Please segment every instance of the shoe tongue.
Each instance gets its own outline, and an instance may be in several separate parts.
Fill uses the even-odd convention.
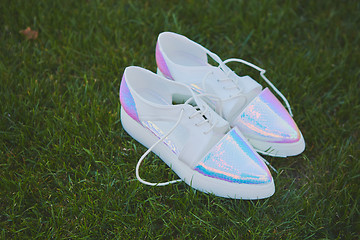
[[[190,67],[186,66],[179,66],[177,67],[181,69],[179,76],[177,76],[180,82],[187,83],[185,84],[191,85],[196,84],[199,88],[203,88],[205,86],[202,86],[202,82],[207,74],[211,72],[218,72],[220,75],[221,73],[225,74],[217,67],[215,67],[211,65],[205,65],[203,66]],[[209,79],[205,79],[205,81],[207,80]]]
[[[226,119],[230,122],[234,120],[246,107],[254,98],[260,94],[262,90],[262,86],[249,76],[243,76],[241,77],[233,73],[231,76],[235,79],[242,90],[241,93],[242,93],[242,97],[236,98],[234,100],[230,100],[226,109],[224,112],[227,111],[226,114]]]
[[[210,66],[208,69],[213,72],[213,74],[209,74],[203,83],[203,87],[206,92],[217,96],[223,100],[225,100],[221,106],[223,114],[226,119],[232,119],[239,112],[243,109],[246,102],[246,98],[240,97],[229,100],[228,99],[240,93],[236,88],[231,90],[226,90],[219,86],[216,80],[229,78],[224,72],[224,71],[217,67]],[[233,83],[230,81],[226,82],[223,82],[223,87],[229,87],[229,88],[233,87]],[[218,107],[220,103],[215,102],[213,103],[217,109],[215,110],[219,111]]]
[[[215,131],[219,133],[224,133],[228,131],[230,124],[225,120],[213,110],[212,109],[212,108],[205,103],[205,101],[195,95],[194,98],[194,102],[195,102],[197,106],[194,106],[194,108],[199,108],[201,112],[205,112],[205,111],[207,107],[206,115],[202,117],[206,118],[204,119],[209,119],[209,122],[212,124],[216,123],[215,127],[213,128],[214,130]]]
[[[226,100],[222,105],[222,109],[225,119],[230,121],[237,117],[238,114],[245,108],[248,103],[262,91],[262,87],[255,80],[248,76],[239,76],[232,72],[230,68],[225,65],[224,70],[217,67],[209,66],[209,71],[213,71],[214,74],[209,74],[209,76],[205,79],[203,88],[204,88],[206,92],[217,95],[219,97],[223,100]],[[232,90],[226,90],[221,88],[215,83],[219,79],[225,79],[230,78],[234,80],[241,90],[241,91],[235,88]],[[237,97],[230,100],[227,100],[236,95],[241,93],[241,97]],[[234,83],[229,82],[227,87],[232,87]],[[230,71],[228,75],[223,71]]]
[[[213,94],[219,97],[224,100],[229,98],[229,95],[238,93],[237,90],[225,90],[221,88],[217,84],[217,79],[224,79],[228,77],[224,71],[232,71],[225,65],[223,69],[210,65],[205,66],[191,67],[187,67],[182,72],[181,81],[188,84],[192,89],[194,91],[199,94],[204,93],[208,93]],[[225,118],[229,121],[237,117],[237,116],[245,107],[252,99],[260,93],[262,89],[261,85],[254,80],[248,76],[241,77],[232,72],[228,73],[231,78],[235,79],[243,90],[242,92],[245,97],[241,97],[226,101],[222,106],[222,110]],[[215,108],[217,106],[216,101],[210,101]]]

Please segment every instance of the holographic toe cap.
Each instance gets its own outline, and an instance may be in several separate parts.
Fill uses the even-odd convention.
[[[232,123],[233,126],[237,126],[246,137],[268,142],[277,143],[292,143],[300,141],[301,135],[300,130],[288,112],[280,102],[271,92],[267,87],[256,97],[249,104]]]
[[[247,143],[237,128],[234,128],[226,134],[209,152],[198,164],[194,170],[206,176],[233,183],[246,184],[264,184],[269,183],[273,180],[271,174],[261,158]]]

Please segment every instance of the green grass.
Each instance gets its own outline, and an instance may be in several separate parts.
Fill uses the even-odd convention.
[[[360,189],[360,31],[360,3],[356,1],[153,1],[59,1],[36,1],[2,0],[0,4],[0,223],[1,239],[23,239],[74,238],[89,239],[109,238],[128,239],[160,238],[171,239],[322,239],[358,239],[360,231],[359,209]],[[118,92],[123,71],[126,66],[135,65],[156,71],[154,52],[157,35],[163,31],[178,32],[204,45],[225,59],[232,57],[242,58],[267,69],[267,76],[285,95],[292,105],[295,119],[303,133],[307,144],[306,151],[299,156],[284,159],[266,157],[280,172],[274,175],[276,187],[276,194],[267,200],[247,201],[226,199],[198,192],[183,183],[158,188],[141,185],[135,178],[134,168],[138,159],[146,149],[134,140],[123,130],[120,122]],[[146,180],[163,181],[177,177],[153,154],[144,163],[141,173]],[[40,32],[37,40],[28,41],[18,32],[28,26]],[[234,69],[246,71],[263,84],[256,73],[233,64]]]

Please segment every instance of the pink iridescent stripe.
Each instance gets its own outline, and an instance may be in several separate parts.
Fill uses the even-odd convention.
[[[245,184],[262,184],[271,182],[272,178],[268,169],[257,153],[253,151],[237,132],[237,128],[233,128],[227,135],[218,142],[194,169],[204,175],[214,178],[234,183]]]
[[[140,123],[136,108],[136,105],[129,89],[126,82],[125,78],[124,74],[121,82],[120,91],[119,96],[120,94],[120,101],[123,108],[128,115],[135,120]]]
[[[277,143],[291,143],[299,141],[300,137],[301,137],[300,132],[296,124],[290,115],[281,103],[271,92],[267,87],[252,101],[250,103],[234,122],[233,125],[237,126],[246,135],[250,135],[255,138],[263,139],[267,139],[267,141]]]
[[[167,78],[173,80],[173,79],[168,68],[166,63],[161,52],[159,47],[159,43],[157,43],[156,48],[156,59],[157,65],[163,75]]]

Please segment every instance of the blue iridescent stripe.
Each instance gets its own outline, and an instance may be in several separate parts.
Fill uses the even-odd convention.
[[[257,153],[253,151],[237,132],[237,128],[233,128],[225,137],[216,144],[204,158],[195,168],[195,170],[207,176],[225,181],[244,184],[262,184],[271,182],[272,178],[268,169]]]

